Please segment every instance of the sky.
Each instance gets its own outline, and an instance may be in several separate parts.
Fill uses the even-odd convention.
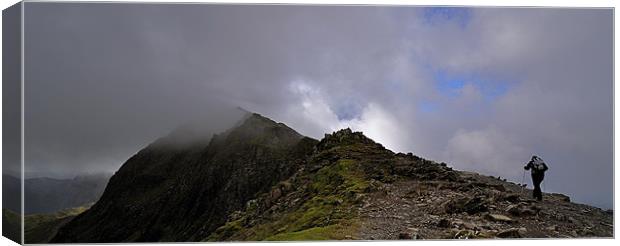
[[[459,170],[473,171],[521,183],[524,164],[535,154],[543,158],[549,166],[543,188],[547,191],[567,194],[574,201],[606,208],[613,207],[613,13],[611,9],[541,8],[460,8],[348,6],[229,5],[65,3],[33,3],[25,4],[25,136],[27,176],[71,176],[87,172],[114,172],[133,154],[180,125],[197,117],[217,121],[216,112],[224,108],[239,106],[286,124],[304,135],[319,139],[325,134],[346,127],[360,131],[395,152],[408,152],[449,165]]]

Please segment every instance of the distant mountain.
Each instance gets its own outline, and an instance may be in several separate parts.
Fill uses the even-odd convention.
[[[26,179],[24,184],[25,194],[25,200],[24,209],[26,214],[43,213],[53,213],[64,209],[76,207],[95,202],[102,194],[111,175],[107,174],[95,174],[78,176],[72,179],[36,178],[32,178]],[[21,187],[19,179],[9,175],[3,175],[3,194],[19,194]],[[3,207],[18,213],[21,210],[19,200],[11,199],[3,199]]]
[[[287,126],[256,114],[249,114],[234,127],[205,141],[193,141],[189,144],[175,144],[179,131],[156,141],[126,161],[111,179],[102,197],[90,208],[61,227],[50,242],[57,243],[85,243],[199,241],[328,240],[445,239],[527,237],[539,238],[588,237],[613,237],[613,212],[570,202],[569,197],[559,194],[545,194],[545,201],[540,202],[530,199],[531,191],[513,183],[474,173],[454,170],[446,164],[423,159],[410,153],[394,153],[358,132],[345,129],[329,134],[319,141],[301,135]]]
[[[25,212],[26,214],[55,212],[61,210],[80,206],[97,201],[103,192],[110,177],[110,174],[97,174],[93,175],[88,175],[78,176],[72,179],[33,178],[31,179],[26,179],[24,186],[25,190]]]

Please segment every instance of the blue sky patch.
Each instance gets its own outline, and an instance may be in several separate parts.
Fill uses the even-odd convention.
[[[478,75],[458,74],[453,74],[442,71],[436,72],[434,77],[435,81],[435,87],[439,93],[450,98],[455,98],[459,96],[463,87],[468,84],[470,84],[477,88],[481,93],[485,102],[492,102],[507,93],[514,83],[513,81],[493,80]]]
[[[427,113],[437,112],[439,109],[439,105],[436,103],[429,101],[420,101],[417,105],[418,108],[420,112]]]
[[[465,86],[466,82],[466,78],[462,77],[452,76],[446,73],[442,72],[437,72],[435,75],[435,86],[438,91],[442,94],[451,98],[457,97],[460,93],[461,89]]]
[[[332,106],[332,109],[338,118],[338,119],[342,121],[345,120],[350,120],[355,119],[360,117],[362,113],[364,107],[363,106],[359,101],[352,98],[349,98],[344,100],[337,103],[336,105]]]
[[[472,17],[472,12],[470,8],[460,7],[431,7],[427,8],[424,8],[423,15],[424,22],[427,24],[432,25],[444,22],[454,22],[458,23],[461,28],[465,28],[469,23]]]

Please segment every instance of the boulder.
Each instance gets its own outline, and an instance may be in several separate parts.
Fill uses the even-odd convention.
[[[497,222],[501,222],[510,223],[514,221],[514,220],[507,216],[499,214],[487,214],[485,217],[489,220]]]
[[[275,188],[277,189],[272,190],[270,196],[271,200],[274,201],[281,197],[282,193],[281,189],[279,188]]]
[[[518,203],[519,201],[519,194],[513,193],[507,193],[502,196],[502,200],[507,201],[513,203]]]
[[[525,236],[525,233],[528,231],[524,228],[512,228],[498,232],[496,236],[500,238],[521,238]]]
[[[531,209],[521,205],[511,205],[507,207],[506,212],[514,216],[532,216],[537,214],[537,211],[535,210],[540,210],[540,208],[536,207],[531,207],[535,209]]]
[[[412,239],[411,235],[407,233],[403,232],[402,232],[400,233],[399,234],[398,239]]]
[[[452,222],[450,220],[446,219],[441,219],[437,224],[438,227],[447,228],[451,227],[452,226]]]
[[[552,195],[558,197],[560,201],[566,202],[570,202],[570,197],[563,194],[556,193],[552,193]]]
[[[482,231],[477,234],[479,235],[476,235],[476,238],[494,238],[496,236],[497,232],[496,230],[491,230],[487,231]]]
[[[464,222],[462,225],[465,229],[474,230],[478,228],[477,225],[473,224],[474,223]]]
[[[480,212],[484,212],[488,211],[488,204],[486,200],[482,197],[477,197],[473,198],[459,198],[452,200],[448,202],[444,205],[445,212],[451,214],[458,213],[462,213],[464,212],[470,215],[472,215]]]
[[[416,228],[408,228],[404,231],[399,233],[398,239],[405,239],[403,240],[410,239],[420,239],[419,232],[418,234],[419,230]]]
[[[466,229],[464,230],[460,230],[452,237],[455,239],[469,239],[476,238],[478,237],[478,233],[475,231]]]

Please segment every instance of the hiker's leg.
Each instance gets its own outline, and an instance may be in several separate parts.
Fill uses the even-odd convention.
[[[535,175],[532,174],[531,176],[532,180],[532,183],[534,187],[532,195],[534,199],[535,198],[537,197],[537,193],[538,185],[536,181]]]
[[[532,175],[534,186],[535,186],[534,193],[534,198],[540,201],[541,199],[542,201],[542,193],[541,188],[540,186],[543,178],[542,175],[538,174],[534,174]]]
[[[540,188],[540,180],[538,176],[539,175],[532,174],[532,179],[534,188],[533,193],[533,198],[535,199],[539,199],[541,191]]]
[[[540,173],[539,176],[539,200],[542,201],[543,197],[542,190],[540,188],[540,184],[543,182],[544,178],[544,173]]]

